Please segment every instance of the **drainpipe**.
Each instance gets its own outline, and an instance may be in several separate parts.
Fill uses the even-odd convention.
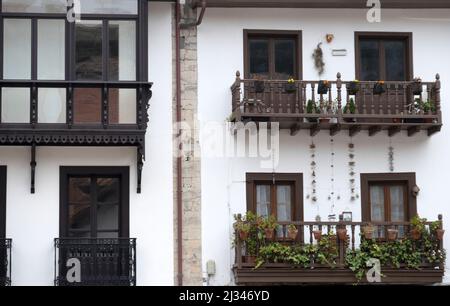
[[[182,202],[182,158],[179,153],[182,151],[182,144],[180,140],[177,155],[177,225],[177,257],[178,263],[177,268],[178,272],[177,274],[178,286],[183,286],[183,256],[182,229],[183,225]],[[177,0],[175,7],[176,31],[175,39],[176,57],[176,120],[178,128],[177,136],[181,138],[182,133],[180,124],[181,120],[181,74],[180,51],[180,11],[180,0]]]
[[[202,0],[201,5],[201,11],[198,20],[194,23],[181,23],[181,7],[180,0],[176,0],[175,10],[176,32],[175,38],[176,58],[176,119],[178,126],[177,136],[181,137],[182,133],[180,124],[181,120],[181,76],[180,33],[182,28],[187,28],[193,26],[198,26],[202,23],[206,8],[206,0]],[[178,155],[176,164],[177,170],[177,249],[177,269],[178,271],[177,276],[178,286],[183,286],[183,237],[182,235],[183,223],[182,180],[182,157]],[[180,153],[183,147],[181,141],[180,142],[178,149]],[[199,6],[195,2],[193,8],[197,8]]]

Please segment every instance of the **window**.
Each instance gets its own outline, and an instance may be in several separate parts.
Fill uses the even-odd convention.
[[[247,173],[247,210],[256,213],[257,215],[266,217],[272,215],[276,217],[278,221],[282,222],[293,221],[303,221],[303,181],[302,174],[288,174],[256,173]]]
[[[60,236],[64,238],[128,238],[129,232],[129,169],[120,167],[61,167],[61,173]]]
[[[364,33],[358,32],[355,34],[356,56],[356,78],[363,81],[376,81],[380,80],[389,81],[406,81],[412,79],[412,33]]]
[[[297,79],[301,77],[300,73],[301,69],[301,32],[297,31],[264,31],[244,30],[244,45],[245,73],[247,78],[258,78],[280,80],[286,80],[292,77]]]
[[[146,21],[137,11],[141,5],[144,11],[147,4],[140,5],[138,0],[80,0],[81,19],[74,22],[67,22],[67,0],[2,0],[1,5],[0,20],[1,42],[0,76],[2,80],[13,80],[24,81],[29,80],[105,82],[133,82],[146,80],[147,70],[145,60],[146,49],[145,42],[138,42],[137,37],[144,37]],[[108,124],[137,124],[137,91],[129,86],[109,88],[107,96],[111,113],[105,120],[102,108],[103,94],[99,87],[75,88],[73,95],[73,115],[72,119],[74,124],[94,124],[100,126],[104,119]],[[0,95],[0,123],[14,123],[27,124],[32,123],[30,89],[24,86],[3,86]],[[53,88],[47,86],[37,88],[37,123],[67,123],[66,113],[67,103],[66,89],[57,86]]]
[[[412,189],[415,185],[415,173],[389,173],[387,174],[361,174],[362,202],[362,215],[363,221],[370,222],[406,222],[416,215],[416,200],[412,193]],[[385,230],[388,228],[379,227],[376,235],[380,238],[385,237]],[[401,237],[404,232],[404,228],[400,226],[399,231]]]
[[[6,166],[0,166],[0,239],[5,238],[6,238],[6,185],[6,178],[7,180],[6,173]],[[1,278],[1,273],[0,276]]]

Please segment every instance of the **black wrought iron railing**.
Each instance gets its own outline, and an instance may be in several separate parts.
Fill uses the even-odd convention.
[[[0,286],[10,286],[11,284],[11,254],[12,240],[10,239],[0,239]]]
[[[136,286],[136,239],[132,238],[104,239],[95,238],[91,239],[87,238],[55,238],[55,286]]]

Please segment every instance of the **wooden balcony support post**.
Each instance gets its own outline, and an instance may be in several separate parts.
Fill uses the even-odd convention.
[[[238,268],[241,268],[242,266],[242,243],[237,229],[235,229],[234,232],[236,244],[235,245],[235,261],[237,264]],[[238,214],[237,218],[239,219],[237,220],[242,220],[242,218],[241,214]]]

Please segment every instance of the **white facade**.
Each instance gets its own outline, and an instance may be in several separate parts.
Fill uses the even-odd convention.
[[[323,43],[325,72],[320,79],[336,80],[336,72],[341,72],[343,80],[351,81],[355,78],[354,31],[413,32],[413,64],[414,76],[419,76],[425,81],[433,82],[436,74],[440,73],[442,83],[441,96],[444,127],[442,131],[429,138],[424,131],[410,138],[403,131],[390,139],[385,131],[370,138],[365,130],[352,139],[355,145],[356,177],[357,194],[360,188],[359,173],[389,172],[388,149],[391,144],[394,149],[394,172],[415,172],[420,193],[417,199],[418,215],[436,221],[438,214],[443,213],[444,227],[449,231],[450,209],[445,201],[450,165],[448,158],[450,147],[446,140],[449,136],[448,122],[450,118],[448,81],[450,77],[450,43],[448,39],[450,27],[450,10],[383,10],[381,23],[370,23],[366,21],[366,10],[348,9],[221,9],[209,8],[198,31],[199,84],[199,120],[204,124],[211,121],[223,123],[231,113],[231,92],[229,88],[234,81],[237,69],[243,74],[243,29],[272,30],[302,30],[303,80],[319,80],[311,58],[314,49],[330,32],[335,38],[331,44]],[[209,280],[212,285],[225,285],[233,283],[231,268],[234,262],[232,247],[233,232],[232,228],[233,214],[246,212],[245,174],[249,172],[272,172],[272,169],[260,169],[260,158],[202,158],[202,207],[203,261],[215,260],[218,272]],[[283,130],[280,137],[280,161],[274,171],[281,173],[304,173],[304,221],[313,221],[318,214],[323,222],[331,212],[337,215],[348,210],[353,211],[353,221],[361,220],[361,200],[350,201],[350,193],[348,169],[348,145],[351,140],[347,131],[342,131],[334,137],[334,199],[328,200],[331,191],[331,149],[329,131],[322,131],[313,139],[317,147],[317,204],[306,197],[311,193],[310,162],[309,146],[312,140],[308,130],[302,130],[295,136],[290,136],[289,131]],[[347,55],[342,57],[331,56],[331,49],[347,49]],[[447,259],[445,281],[449,282],[449,259]],[[446,235],[443,247],[449,246],[450,238]]]
[[[13,239],[12,258],[12,285],[53,285],[54,277],[54,254],[53,239],[59,237],[59,166],[130,166],[130,238],[137,238],[137,285],[173,285],[173,182],[172,159],[172,56],[171,5],[163,3],[149,3],[149,80],[154,83],[150,112],[150,121],[146,138],[146,161],[144,166],[142,194],[136,194],[136,148],[129,148],[37,147],[36,194],[30,194],[30,147],[0,147],[0,165],[7,165],[7,201],[6,236]]]

